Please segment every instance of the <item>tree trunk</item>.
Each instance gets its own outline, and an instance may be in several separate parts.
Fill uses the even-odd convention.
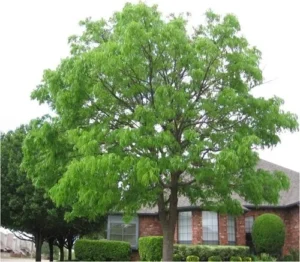
[[[174,231],[176,231],[171,229],[172,225],[167,225],[169,226],[163,227],[163,256],[162,260],[165,261],[173,261],[173,251],[174,235]],[[175,230],[175,225],[174,228]]]
[[[64,261],[64,247],[65,241],[64,237],[61,236],[57,238],[58,243],[57,247],[58,245],[60,252],[60,261]]]
[[[63,246],[59,245],[60,255],[60,261],[64,261],[64,246],[62,245]]]
[[[71,261],[72,259],[72,247],[70,248],[68,248],[68,260]]]
[[[48,237],[49,251],[49,261],[52,262],[53,260],[53,250],[54,242],[55,238],[51,237],[49,239]]]
[[[35,240],[36,254],[36,261],[40,261],[39,262],[41,261],[41,251],[42,247],[43,239],[42,235],[40,231],[38,231],[35,236]]]
[[[173,261],[173,250],[174,238],[175,228],[177,220],[177,211],[178,195],[177,197],[178,189],[177,184],[179,175],[181,175],[177,173],[171,175],[171,186],[169,196],[166,202],[164,192],[162,192],[158,200],[159,216],[163,231],[163,256],[162,261]],[[165,204],[169,201],[169,205]]]
[[[68,260],[71,261],[72,259],[72,249],[74,242],[74,238],[72,234],[70,233],[67,238],[67,242],[68,256]]]

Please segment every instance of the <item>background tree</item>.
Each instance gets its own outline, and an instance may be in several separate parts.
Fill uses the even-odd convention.
[[[48,231],[49,216],[49,212],[55,208],[54,204],[46,194],[45,189],[36,189],[30,180],[26,177],[26,173],[22,172],[20,168],[20,165],[22,161],[22,144],[28,131],[26,126],[22,126],[14,131],[11,131],[6,134],[1,134],[1,225],[12,230],[24,232],[33,236],[32,240],[34,241],[36,249],[36,261],[41,261],[41,248]]]
[[[203,208],[236,214],[242,212],[241,205],[233,196],[238,195],[248,201],[257,205],[263,202],[277,203],[280,190],[288,188],[288,178],[281,172],[274,173],[254,168],[259,158],[255,149],[274,146],[280,142],[279,133],[285,130],[294,131],[298,129],[296,116],[281,109],[283,101],[276,97],[269,99],[253,96],[250,91],[264,82],[259,65],[262,54],[241,35],[239,21],[232,14],[221,17],[211,11],[206,12],[206,23],[200,26],[190,35],[187,30],[187,21],[181,16],[171,16],[167,19],[163,18],[156,8],[140,4],[126,4],[123,10],[114,14],[110,20],[92,21],[88,19],[79,23],[85,27],[83,35],[70,37],[71,55],[60,63],[56,70],[46,70],[41,85],[32,93],[32,97],[42,103],[48,103],[58,117],[36,121],[24,145],[25,158],[23,164],[31,178],[38,184],[50,189],[53,199],[59,204],[72,206],[71,216],[88,215],[92,217],[109,211],[120,211],[132,216],[141,206],[158,206],[160,220],[163,231],[163,260],[172,260],[173,242],[177,213],[178,196],[187,196],[193,204],[201,202]],[[61,161],[65,161],[62,165],[58,164],[55,176],[50,170]]]
[[[97,231],[105,225],[105,219],[99,216],[96,221],[90,221],[85,218],[78,218],[73,221],[65,222],[64,215],[67,208],[56,208],[54,204],[46,192],[43,188],[35,188],[31,180],[26,177],[26,173],[21,170],[20,165],[22,161],[22,144],[28,131],[28,127],[23,126],[6,134],[1,134],[1,225],[14,231],[18,231],[17,236],[22,237],[24,235],[35,243],[36,249],[36,261],[41,261],[41,250],[43,242],[47,241],[49,245],[49,259],[53,262],[53,245],[61,246],[61,253],[60,260],[63,261],[64,257],[63,247],[65,246],[69,251],[68,257],[70,261],[72,257],[72,249],[75,239],[81,235]]]

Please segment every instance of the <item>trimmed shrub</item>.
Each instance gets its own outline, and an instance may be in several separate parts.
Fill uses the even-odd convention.
[[[232,246],[200,245],[182,245],[178,244],[180,245],[174,245],[174,254],[175,254],[179,255],[182,261],[184,261],[186,257],[191,255],[198,256],[201,262],[202,261],[207,261],[209,257],[214,256],[219,256],[221,257],[223,261],[229,261],[231,256],[235,256],[244,257],[249,256],[249,247],[245,246]]]
[[[199,257],[197,256],[190,255],[192,256],[187,256],[186,261],[199,261]]]
[[[250,261],[251,262],[252,260],[252,258],[250,257],[244,257],[243,256],[242,261]]]
[[[162,258],[163,241],[163,237],[161,236],[150,236],[148,237],[143,237],[139,238],[139,251],[140,259],[143,261],[160,261]]]
[[[292,259],[289,261],[300,261],[299,250],[297,249],[290,249],[289,251],[289,255],[290,255]]]
[[[230,256],[230,261],[242,261],[242,258],[240,257],[232,256],[231,258]]]
[[[130,243],[121,241],[101,240],[96,240],[80,239],[75,242],[74,251],[75,249],[75,255],[77,260],[86,261],[130,261],[131,248]]]
[[[231,258],[230,256],[230,261],[242,261],[242,258],[238,256],[232,256]]]
[[[173,257],[173,261],[182,261],[181,256],[177,254],[174,254]]]
[[[208,258],[208,261],[222,261],[221,257],[219,256],[212,256]]]
[[[266,253],[261,253],[259,257],[258,256],[259,261],[276,261],[276,258],[271,256],[272,255],[270,255]]]
[[[282,259],[282,261],[300,261],[298,260],[293,260],[293,256],[289,254],[287,255],[285,255]]]
[[[252,236],[253,241],[255,249],[257,253],[267,253],[271,255],[278,256],[281,252],[285,239],[285,226],[283,222],[279,216],[272,214],[263,214],[256,219],[253,225]]]

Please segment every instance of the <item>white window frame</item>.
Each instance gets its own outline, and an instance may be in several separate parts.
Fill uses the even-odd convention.
[[[107,239],[110,240],[111,240],[111,224],[118,224],[125,225],[127,224],[123,221],[123,217],[120,215],[110,215],[108,216],[107,231]],[[131,248],[133,249],[137,249],[138,247],[139,229],[139,224],[138,217],[134,217],[128,224],[134,224],[136,227],[135,234],[135,238],[136,244],[134,245],[131,244]],[[122,232],[122,240],[124,236],[124,232]]]
[[[228,244],[231,245],[235,245],[236,243],[236,221],[234,216],[228,215],[227,220],[227,228]]]
[[[202,211],[202,236],[203,244],[216,245],[220,244],[219,243],[219,218],[218,213],[209,211]],[[208,232],[204,230],[206,228],[210,228],[211,232]]]
[[[179,212],[178,215],[178,243],[181,244],[192,244],[193,231],[192,228],[192,211],[185,211],[183,212]]]

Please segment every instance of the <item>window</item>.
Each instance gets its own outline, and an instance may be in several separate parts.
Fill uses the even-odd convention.
[[[202,223],[203,239],[203,243],[206,244],[219,244],[218,237],[218,214],[215,212],[203,211],[202,214]]]
[[[126,241],[130,243],[132,248],[137,248],[138,241],[138,220],[139,219],[135,218],[127,224],[125,224],[122,218],[122,216],[109,216],[108,219],[108,233],[107,238],[110,240]]]
[[[252,233],[252,228],[254,220],[253,216],[248,216],[250,217],[246,217],[245,220],[245,229],[246,233]]]
[[[192,242],[192,212],[179,212],[178,219],[178,240],[180,244],[191,244]]]
[[[228,240],[228,244],[231,245],[235,245],[236,241],[235,230],[235,218],[232,216],[228,216],[227,223],[227,228]]]

